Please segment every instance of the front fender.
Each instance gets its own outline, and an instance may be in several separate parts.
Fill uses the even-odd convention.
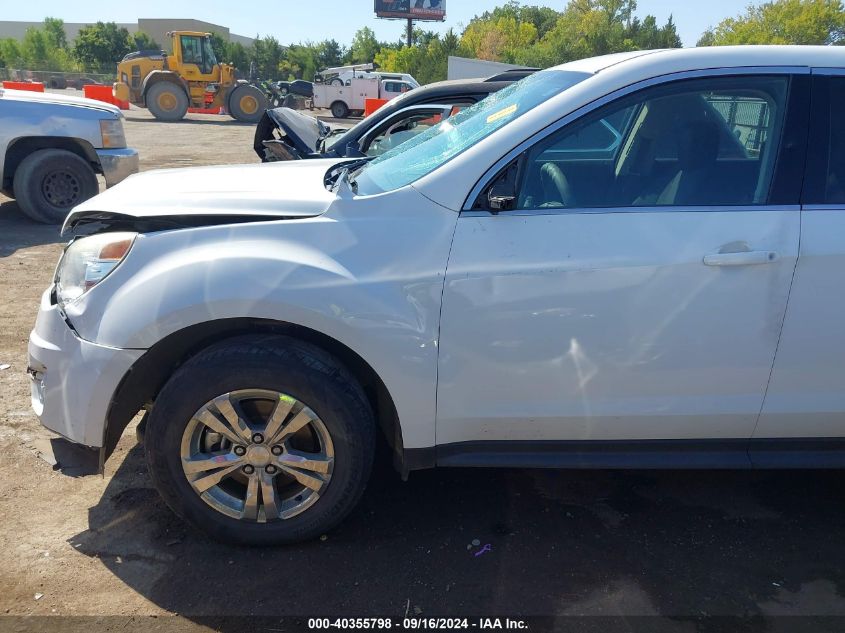
[[[69,319],[83,339],[123,349],[147,349],[168,335],[190,326],[220,319],[241,318],[269,319],[304,326],[337,340],[361,356],[381,378],[396,403],[406,449],[433,446],[440,305],[445,269],[457,214],[429,201],[409,187],[400,191],[368,198],[338,199],[324,216],[305,219],[205,227],[140,235],[126,260],[101,284],[65,309]]]

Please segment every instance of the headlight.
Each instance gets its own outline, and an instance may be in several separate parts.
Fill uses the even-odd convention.
[[[103,119],[99,121],[103,148],[122,148],[126,147],[126,142],[122,123],[120,119]]]
[[[113,232],[100,234],[75,240],[66,249],[57,269],[55,279],[58,303],[63,305],[76,299],[103,280],[125,257],[129,251],[137,234],[128,232]]]

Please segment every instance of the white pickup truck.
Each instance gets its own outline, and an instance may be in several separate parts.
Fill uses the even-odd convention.
[[[138,151],[126,147],[121,110],[109,104],[73,96],[0,89],[0,192],[17,200],[20,210],[35,221],[46,223],[62,223],[71,208],[97,194],[99,190],[97,174],[103,174],[107,188],[139,170]]]
[[[313,107],[330,109],[334,118],[344,118],[353,112],[364,112],[366,99],[380,99],[391,100],[417,87],[411,82],[392,79],[364,78],[355,78],[347,81],[346,85],[326,84],[315,83],[313,93]]]

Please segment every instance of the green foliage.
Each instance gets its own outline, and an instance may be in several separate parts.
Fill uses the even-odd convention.
[[[0,41],[0,67],[7,67],[20,68],[25,65],[22,55],[19,43],[15,38],[5,38]]]
[[[299,44],[288,47],[286,58],[288,64],[287,69],[287,76],[282,78],[291,80],[303,78],[311,81],[321,65],[319,57],[319,51],[318,47],[308,44]]]
[[[133,49],[133,42],[128,31],[125,27],[119,27],[113,22],[98,22],[92,25],[81,29],[74,43],[73,55],[86,69],[109,73],[114,72],[115,66],[123,57]]]
[[[442,38],[438,35],[434,34],[430,37],[415,40],[415,45],[411,47],[405,46],[398,48],[383,48],[375,55],[375,61],[382,70],[389,72],[400,72],[412,74],[421,84],[425,84],[446,79],[447,74],[448,56],[458,54],[460,45],[459,37],[450,29]]]
[[[62,20],[46,17],[43,28],[28,28],[21,42],[8,38],[0,41],[0,66],[32,70],[74,70],[74,64],[67,46],[67,42]]]
[[[136,31],[132,36],[134,50],[140,51],[149,50],[162,50],[160,44],[153,39],[150,35],[143,31]]]
[[[369,27],[363,27],[356,32],[351,45],[347,59],[347,61],[353,64],[370,63],[374,61],[376,54],[381,50],[382,46],[375,37],[375,33]]]
[[[280,65],[285,56],[285,51],[282,46],[274,36],[266,36],[264,38],[255,38],[252,48],[251,62],[255,63],[257,75],[262,79],[277,80],[282,78],[280,71]]]
[[[223,36],[216,32],[212,32],[210,35],[211,47],[215,54],[215,56],[219,62],[225,62],[228,45],[228,41]]]
[[[319,68],[335,67],[343,64],[346,53],[345,49],[335,40],[332,39],[323,41],[316,45],[317,61]],[[306,75],[307,78],[312,78]]]
[[[239,42],[227,42],[224,56],[217,60],[234,65],[235,68],[243,73],[248,72],[250,61],[251,49],[247,49],[244,45]]]
[[[742,15],[724,20],[714,28],[706,31],[698,42],[698,46],[753,44],[841,44],[845,38],[845,12],[842,1],[834,0],[775,0],[758,6],[750,5]]]
[[[218,62],[233,65],[243,76],[248,73],[251,59],[252,49],[248,49],[242,44],[238,42],[231,42],[216,32],[212,32],[210,38],[213,51]]]
[[[67,37],[64,28],[64,24],[63,20],[57,18],[47,17],[44,20],[44,31],[50,46],[55,48],[68,49]]]
[[[635,15],[637,4],[635,0],[571,0],[563,11],[559,12],[546,8],[523,6],[513,0],[507,4],[473,19],[461,37],[461,47],[468,56],[497,61],[543,67],[591,56],[640,49],[679,47],[681,43],[671,16],[665,25],[659,27],[654,16],[649,15],[642,19]]]

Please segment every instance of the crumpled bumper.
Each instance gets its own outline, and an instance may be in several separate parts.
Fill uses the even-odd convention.
[[[31,380],[32,406],[42,425],[74,442],[93,447],[102,447],[110,402],[120,382],[144,350],[125,350],[98,345],[79,338],[67,324],[56,305],[51,302],[52,288],[43,294],[36,324],[29,338],[29,373]]]
[[[123,148],[121,149],[98,149],[96,150],[106,183],[107,188],[113,186],[131,175],[139,171],[139,155],[137,150],[129,148]]]

